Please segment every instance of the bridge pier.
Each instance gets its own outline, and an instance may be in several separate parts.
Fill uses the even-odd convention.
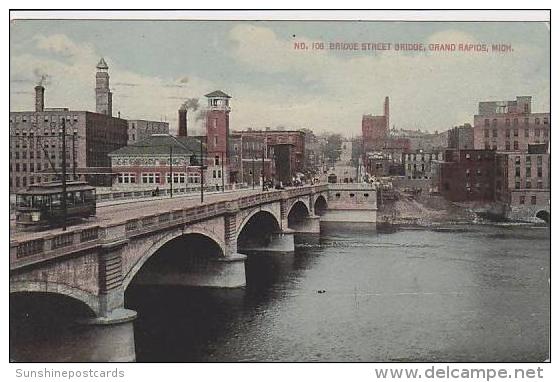
[[[308,216],[291,228],[295,230],[296,234],[320,234],[320,216]]]
[[[212,258],[200,263],[190,263],[186,268],[181,267],[154,269],[136,276],[135,283],[139,285],[170,285],[196,287],[229,288],[241,287],[246,285],[245,272],[245,262],[246,256],[242,254],[237,253],[224,257],[220,257]]]
[[[295,252],[294,236],[295,230],[287,228],[280,231],[272,233],[267,244],[265,245],[256,245],[238,249],[240,252],[252,254],[253,253],[274,253],[289,254]]]
[[[80,321],[80,328],[74,340],[76,347],[73,352],[73,361],[86,362],[132,362],[136,361],[133,322],[137,315],[135,311],[121,308],[114,310],[105,316],[87,319]]]

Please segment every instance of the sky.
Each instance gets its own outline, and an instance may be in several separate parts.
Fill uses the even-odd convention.
[[[391,125],[397,128],[442,131],[464,123],[472,123],[479,101],[512,100],[519,95],[533,95],[533,112],[550,111],[550,33],[547,25],[539,22],[396,22],[350,21],[168,21],[48,20],[12,20],[10,30],[10,110],[15,111],[34,110],[34,86],[46,75],[45,107],[66,107],[76,110],[95,110],[94,94],[96,65],[102,56],[109,65],[110,84],[113,95],[113,114],[129,119],[168,120],[173,133],[177,128],[177,109],[187,98],[198,98],[205,105],[204,94],[219,89],[231,95],[230,127],[234,130],[270,127],[309,128],[317,132],[335,132],[349,137],[360,135],[362,114],[382,114],[385,95],[390,97]],[[349,51],[311,49],[313,42],[323,42],[327,48],[330,42],[358,42],[421,43],[426,47],[426,51]],[[511,45],[512,52],[458,52],[458,44],[497,44]],[[430,44],[455,44],[456,50],[449,52],[429,50]],[[201,127],[194,111],[189,116],[189,129]],[[294,49],[295,42],[308,45],[308,50]]]

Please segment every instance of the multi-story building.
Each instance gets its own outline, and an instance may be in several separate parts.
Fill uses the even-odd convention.
[[[451,201],[462,202],[471,201],[490,202],[494,201],[495,195],[496,173],[496,152],[493,150],[463,150],[449,149],[444,152],[443,161],[437,162],[432,181],[434,185],[433,189],[439,191],[444,198]]]
[[[83,179],[96,186],[111,185],[111,173],[109,153],[127,144],[127,120],[112,117],[112,96],[109,90],[109,77],[107,64],[102,58],[97,66],[96,97],[96,112],[70,110],[66,108],[45,108],[44,94],[46,89],[41,85],[35,86],[35,111],[10,112],[10,192],[21,189],[31,184],[60,178],[62,171],[62,137],[63,123],[66,130],[66,151],[67,175],[69,179]]]
[[[509,218],[523,220],[536,217],[539,210],[550,211],[550,190],[551,186],[550,167],[550,156],[544,144],[530,144],[527,151],[522,153],[497,153],[499,166],[499,178],[496,182],[496,201],[508,205],[507,214]]]
[[[403,154],[403,162],[405,173],[405,177],[408,179],[431,179],[432,175],[432,166],[434,162],[443,160],[443,152],[428,152],[418,151],[415,153],[409,153]]]
[[[161,121],[153,121],[137,119],[138,120],[128,120],[128,143],[129,145],[147,138],[154,134],[169,134],[169,123]]]
[[[413,152],[421,150],[426,151],[440,151],[447,147],[448,133],[447,131],[443,132],[434,131],[434,132],[423,131],[419,129],[415,130],[401,129],[395,129],[393,128],[390,133],[393,140],[407,141],[407,146],[408,150]]]
[[[364,154],[368,152],[382,149],[384,146],[389,133],[389,125],[390,121],[389,110],[389,97],[385,97],[384,106],[384,115],[375,115],[367,114],[362,116],[362,128],[363,150]]]
[[[168,134],[156,134],[142,140],[116,150],[109,154],[113,173],[113,187],[121,190],[136,189],[150,189],[154,190],[169,187],[177,189],[198,187],[201,183],[200,156],[200,140],[193,137],[175,137]]]
[[[532,96],[518,96],[515,101],[485,102],[480,102],[478,114],[474,116],[474,149],[493,149],[499,151],[511,151],[520,152],[527,151],[529,144],[537,143],[543,143],[548,146],[550,133],[550,113],[533,113],[531,109]]]
[[[463,125],[454,127],[448,131],[448,136],[447,147],[457,149],[474,149],[474,129],[468,122]]]
[[[255,166],[255,160],[261,162],[260,167],[264,161],[265,178],[275,179],[285,184],[290,183],[297,174],[304,171],[305,167],[305,132],[294,130],[274,130],[267,128],[263,130],[250,129],[234,132],[242,137],[242,152],[243,174],[242,181],[247,183],[247,174],[252,182],[253,167]]]

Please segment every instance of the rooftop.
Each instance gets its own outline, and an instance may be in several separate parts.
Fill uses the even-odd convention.
[[[104,59],[105,58],[101,58],[99,62],[96,67],[98,69],[108,69],[108,66]]]
[[[232,97],[220,90],[215,90],[217,91],[214,91],[205,95],[205,97],[212,98],[216,97],[225,98],[232,98]]]
[[[154,134],[147,138],[116,150],[110,153],[109,156],[130,155],[158,155],[169,154],[170,148],[171,147],[174,155],[184,154],[185,155],[192,155],[200,152],[200,140],[193,137],[177,137],[167,134]]]

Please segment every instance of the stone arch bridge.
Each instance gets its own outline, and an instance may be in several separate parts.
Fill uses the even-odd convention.
[[[97,361],[132,361],[135,357],[132,322],[137,313],[124,308],[124,292],[132,282],[155,284],[175,284],[217,287],[237,287],[245,285],[245,254],[253,251],[294,252],[294,233],[319,233],[319,216],[326,208],[328,200],[328,185],[316,185],[242,196],[232,196],[230,200],[210,203],[183,208],[176,208],[138,217],[115,216],[111,221],[97,225],[78,225],[64,232],[50,231],[26,235],[24,239],[10,241],[10,294],[34,292],[63,295],[79,301],[87,306],[91,316],[86,322],[96,335],[88,335],[89,341],[96,341],[89,347],[92,352],[81,355],[82,359]],[[178,266],[166,266],[158,263],[156,254],[165,253],[170,245],[193,255],[183,257],[193,260]],[[142,271],[150,266],[151,273]]]

